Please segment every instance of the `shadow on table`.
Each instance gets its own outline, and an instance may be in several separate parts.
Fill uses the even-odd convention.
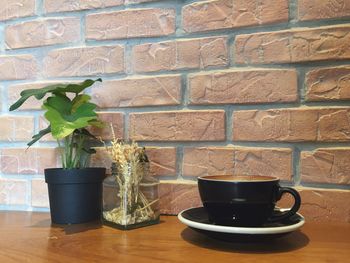
[[[182,238],[186,241],[194,245],[210,249],[223,251],[227,252],[246,253],[275,253],[286,252],[296,250],[306,246],[309,242],[309,238],[304,234],[302,232],[298,231],[293,232],[286,235],[275,238],[267,237],[266,235],[262,237],[254,238],[250,236],[246,236],[242,235],[226,237],[225,236],[215,237],[210,237],[205,234],[196,232],[190,228],[185,228],[181,233]]]
[[[65,234],[68,235],[84,232],[101,228],[103,224],[99,221],[94,221],[86,223],[78,224],[52,224],[50,219],[46,219],[44,220],[39,221],[35,224],[30,226],[30,227],[37,228],[51,228],[52,230],[57,229],[64,231]]]
[[[86,223],[78,224],[52,224],[50,219],[44,219],[46,220],[41,220],[39,221],[35,224],[30,226],[30,227],[35,228],[51,228],[51,230],[63,230],[66,235],[69,235],[88,231],[98,229],[103,227],[103,226],[102,222],[98,221],[94,221]],[[146,227],[149,227],[156,226],[156,225],[165,223],[165,221],[164,220],[160,220],[158,224],[150,225]],[[128,231],[133,231],[131,230],[125,230]]]

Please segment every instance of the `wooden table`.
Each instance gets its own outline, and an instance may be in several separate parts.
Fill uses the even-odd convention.
[[[286,263],[290,262],[297,263],[310,262],[314,263],[329,262],[350,262],[350,224],[336,224],[306,223],[302,229],[279,239],[262,243],[232,243],[214,240],[192,230],[179,222],[175,216],[162,216],[160,224],[127,231],[123,231],[96,224],[69,225],[64,227],[60,226],[51,226],[49,214],[45,213],[13,212],[0,212],[0,263],[23,262],[135,262],[211,262],[215,263],[232,262],[248,263],[281,262]]]

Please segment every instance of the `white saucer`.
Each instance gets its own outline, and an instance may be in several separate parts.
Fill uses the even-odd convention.
[[[183,211],[178,214],[178,219],[183,223],[193,229],[197,231],[213,237],[215,238],[224,239],[245,235],[245,236],[264,237],[279,237],[283,235],[294,231],[298,229],[304,225],[305,221],[304,217],[298,213],[280,222],[272,223],[268,223],[262,226],[258,227],[242,227],[226,226],[216,225],[210,222],[209,222],[207,213],[205,207],[199,207],[195,208],[191,208]],[[277,212],[282,212],[285,210],[277,209]]]

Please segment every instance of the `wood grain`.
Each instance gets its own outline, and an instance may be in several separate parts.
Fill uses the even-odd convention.
[[[17,262],[151,262],[255,262],[263,263],[288,262],[347,262],[350,257],[350,224],[312,223],[307,223],[298,231],[276,240],[262,243],[229,243],[211,239],[190,229],[183,225],[173,216],[162,216],[160,224],[128,231],[122,231],[100,225],[96,223],[64,226],[51,226],[49,214],[45,213],[13,212],[0,212],[0,262],[8,263]]]

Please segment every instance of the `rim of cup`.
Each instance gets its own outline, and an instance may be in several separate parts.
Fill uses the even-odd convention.
[[[279,181],[279,178],[271,176],[248,175],[207,175],[205,176],[201,176],[197,178],[200,180],[213,181],[218,182],[245,183],[245,182],[249,183],[260,182],[268,182]]]

